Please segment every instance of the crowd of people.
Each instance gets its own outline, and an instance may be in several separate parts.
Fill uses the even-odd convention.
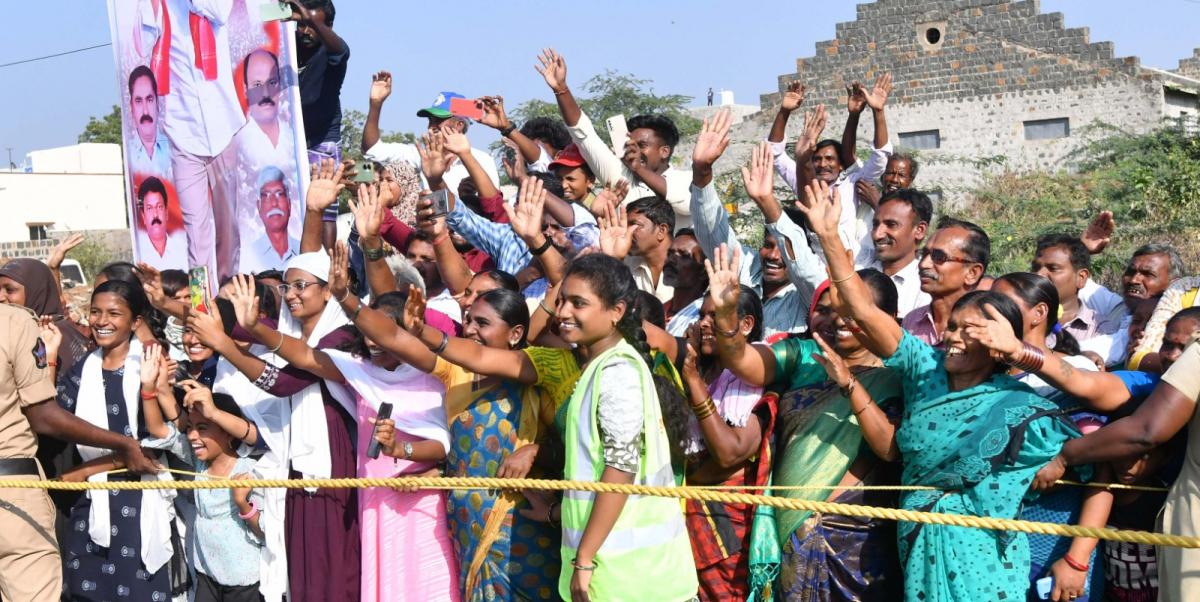
[[[0,380],[0,475],[97,482],[183,479],[441,476],[562,479],[620,484],[726,486],[802,500],[1196,535],[1200,487],[1200,447],[1186,441],[1200,391],[1200,286],[1169,244],[1151,242],[1134,251],[1115,293],[1090,276],[1118,226],[1102,211],[1083,232],[1047,232],[1029,252],[1028,272],[989,273],[989,233],[942,210],[921,189],[916,158],[893,151],[886,116],[891,76],[849,87],[842,140],[825,139],[827,107],[807,109],[800,138],[788,141],[786,126],[805,101],[802,83],[789,84],[770,130],[741,170],[743,189],[766,223],[756,248],[739,239],[714,178],[714,165],[728,147],[731,116],[723,110],[704,122],[688,161],[674,158],[680,131],[663,115],[635,115],[623,147],[603,140],[572,94],[565,57],[546,48],[535,63],[562,116],[512,123],[500,95],[475,99],[483,117],[473,121],[450,113],[451,92],[418,113],[429,125],[418,144],[381,142],[379,120],[393,81],[385,70],[372,77],[362,151],[374,164],[374,180],[331,157],[338,142],[324,135],[313,154],[300,249],[281,269],[231,275],[201,309],[192,302],[187,273],[118,261],[100,270],[88,305],[75,314],[61,292],[57,268],[81,237],[64,240],[46,262],[17,257],[0,266],[0,316],[6,325]],[[1,489],[0,595],[6,600],[328,600],[1020,600],[1182,601],[1200,599],[1200,554],[1184,549],[765,508],[742,504],[575,491],[228,488],[53,492]],[[494,128],[509,148],[501,167],[518,192],[505,196],[492,155],[471,146],[468,127]],[[354,220],[349,239],[334,242],[327,216],[346,193]],[[310,51],[341,40],[320,19],[300,27]],[[859,116],[869,109],[875,126],[868,154],[858,159]],[[325,86],[304,106],[338,107],[339,86]],[[304,0],[314,14],[333,14],[329,0]],[[1150,487],[1078,487],[1063,479]]]

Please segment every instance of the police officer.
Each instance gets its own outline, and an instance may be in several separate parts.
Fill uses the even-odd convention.
[[[37,450],[36,433],[87,445],[111,449],[130,471],[141,473],[157,472],[159,466],[143,454],[137,440],[93,426],[60,407],[55,400],[55,387],[46,370],[47,358],[35,317],[26,308],[0,303],[0,479],[41,479],[43,474],[35,457]],[[62,593],[62,568],[54,530],[55,508],[44,489],[0,489],[0,594],[6,602],[57,600]]]

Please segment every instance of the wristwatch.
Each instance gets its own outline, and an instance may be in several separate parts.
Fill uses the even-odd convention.
[[[499,132],[502,137],[507,137],[516,129],[515,125],[510,122],[507,126],[499,129]]]
[[[413,452],[413,447],[411,442],[404,441],[402,446],[404,454],[404,459],[409,460],[412,458]]]

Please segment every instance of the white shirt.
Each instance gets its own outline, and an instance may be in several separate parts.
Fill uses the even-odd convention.
[[[419,151],[415,145],[406,143],[377,142],[363,155],[368,159],[380,162],[402,161],[413,165],[421,176],[422,184],[428,188],[428,183],[421,169],[421,161]],[[456,158],[443,175],[443,180],[453,194],[458,195],[458,187],[461,181],[468,178],[469,174],[463,163]],[[471,154],[487,174],[494,186],[499,187],[499,178],[496,168],[494,158],[486,152],[475,148],[471,148]]]
[[[621,204],[626,205],[645,196],[658,196],[651,188],[639,179],[635,175],[597,134],[592,123],[586,114],[581,113],[578,123],[568,128],[583,157],[595,176],[598,185],[602,186],[614,183],[623,179],[629,183],[631,189]],[[693,175],[689,172],[669,167],[662,174],[666,182],[666,199],[675,211],[675,230],[692,227],[690,186]]]
[[[662,272],[660,272],[657,285],[655,284],[650,266],[646,262],[642,257],[629,255],[624,261],[631,271],[638,289],[650,293],[665,304],[673,297],[674,287],[665,283]]]
[[[273,143],[257,122],[252,119],[239,131],[236,137],[239,159],[250,168],[250,182],[255,183],[259,171],[265,167],[275,167],[287,174],[297,161],[295,150],[295,136],[290,124],[277,117],[279,132],[277,145]],[[294,190],[289,177],[289,191]]]
[[[1101,356],[1108,367],[1125,362],[1129,339],[1128,330],[1132,317],[1125,306],[1124,298],[1089,278],[1084,287],[1079,290],[1078,295],[1079,301],[1086,307],[1092,310],[1099,324],[1096,335],[1085,341],[1079,341],[1081,351],[1089,351]]]
[[[288,236],[288,248],[281,257],[264,231],[251,245],[247,245],[243,242],[239,268],[239,272],[255,274],[270,270],[283,270],[287,261],[296,255],[300,246],[299,240],[293,237]]]
[[[906,315],[914,309],[931,303],[931,296],[920,289],[920,283],[918,262],[914,257],[905,267],[890,277],[896,287],[898,295],[898,315],[902,317]],[[883,271],[881,264],[877,260],[871,267]]]
[[[890,142],[882,147],[872,150],[866,162],[858,162],[841,172],[834,184],[842,203],[842,213],[839,223],[839,233],[845,246],[855,254],[855,269],[870,266],[876,259],[871,235],[874,210],[866,203],[859,200],[855,188],[859,180],[876,181],[882,176],[893,150]],[[770,142],[776,171],[798,196],[804,194],[803,189],[798,187],[796,161],[786,153],[784,142]],[[816,236],[809,236],[810,246],[819,257],[824,257]]]
[[[140,175],[152,175],[168,181],[172,180],[170,145],[168,140],[162,130],[156,128],[156,135],[153,147],[153,158],[149,155],[141,139],[136,135],[126,140],[125,145],[128,150],[128,159],[132,173]]]
[[[149,238],[145,230],[139,227],[136,231],[137,257],[139,261],[143,261],[160,270],[165,269],[179,269],[185,271],[189,269],[187,250],[187,239],[182,229],[172,233],[168,233],[166,245],[161,256]]]
[[[161,120],[169,140],[182,151],[199,157],[215,157],[223,151],[246,120],[234,87],[228,21],[234,4],[233,0],[165,0],[170,19],[169,64],[170,73],[169,94],[162,94],[164,109]],[[197,67],[190,25],[191,12],[208,19],[212,26],[216,50],[217,78],[211,81],[205,79],[202,71]],[[148,53],[163,32],[162,18],[154,13],[155,0],[141,0],[139,7],[141,26],[141,47]]]

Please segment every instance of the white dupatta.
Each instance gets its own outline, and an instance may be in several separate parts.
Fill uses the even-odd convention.
[[[157,572],[173,555],[170,524],[175,517],[173,501],[177,493],[172,489],[143,490],[138,512],[142,544],[140,552],[141,561],[149,573]],[[98,349],[85,357],[74,411],[77,417],[101,429],[109,430],[108,412],[117,413],[120,408],[110,408],[106,400],[102,369],[102,350]],[[123,398],[131,432],[127,434],[133,437],[141,411],[140,386],[140,370],[143,347],[134,337],[130,342],[122,379]],[[115,526],[110,524],[110,493],[104,490],[89,490],[90,506],[88,532],[92,541],[102,547],[109,547]],[[78,450],[82,459],[86,462],[111,453],[108,449],[79,445]],[[169,472],[164,471],[154,475],[141,475],[141,481],[159,480],[168,481],[173,480]],[[107,475],[102,473],[89,477],[89,482],[108,482]]]
[[[403,364],[394,370],[387,370],[346,352],[326,349],[327,354],[342,374],[348,386],[360,395],[377,412],[381,402],[390,402],[397,406],[392,415],[397,430],[422,439],[438,441],[448,452],[450,442],[445,409],[443,404],[444,385],[433,377],[407,364]]]

